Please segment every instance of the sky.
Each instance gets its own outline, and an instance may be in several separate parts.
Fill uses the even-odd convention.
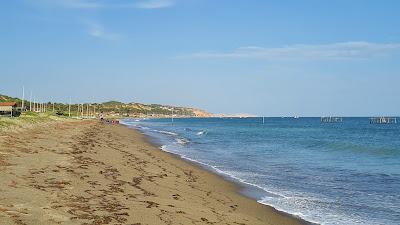
[[[263,116],[357,116],[400,115],[400,1],[395,0],[174,0],[15,0],[0,2],[0,93],[13,96],[22,97],[22,86],[25,86],[25,97],[29,99],[30,95],[42,101],[75,102],[101,102],[111,100],[130,102],[155,103],[196,107],[215,113],[247,113]]]

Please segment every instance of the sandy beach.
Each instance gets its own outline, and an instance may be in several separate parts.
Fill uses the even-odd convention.
[[[302,221],[280,213],[270,207],[260,204],[253,200],[238,194],[238,187],[216,175],[161,150],[149,143],[142,134],[125,126],[104,124],[94,121],[64,121],[42,124],[22,131],[8,132],[0,132],[0,225],[21,224],[42,224],[136,224],[239,224],[256,225],[260,224],[281,225],[291,225],[302,224]]]

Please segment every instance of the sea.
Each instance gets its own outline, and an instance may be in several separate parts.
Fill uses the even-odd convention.
[[[320,118],[265,118],[263,124],[263,118],[175,118],[171,119],[128,119],[121,121],[125,125],[139,130],[160,146],[162,150],[178,155],[183,158],[194,162],[229,179],[242,184],[243,188],[242,193],[260,202],[313,223],[328,225],[349,225],[358,224],[381,225],[400,225],[400,124],[370,124],[369,118],[344,118],[340,123],[321,123]]]

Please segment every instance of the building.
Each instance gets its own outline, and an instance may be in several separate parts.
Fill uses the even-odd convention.
[[[10,117],[17,115],[17,103],[15,102],[0,102],[0,116],[12,116]]]

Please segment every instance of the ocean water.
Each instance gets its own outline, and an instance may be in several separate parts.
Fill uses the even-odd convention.
[[[400,225],[400,124],[369,124],[369,118],[344,118],[342,123],[325,124],[320,122],[319,118],[265,118],[265,124],[262,124],[262,118],[213,118],[211,119],[175,119],[172,124],[170,119],[124,120],[123,123],[148,135],[158,142],[163,150],[177,154],[186,159],[197,162],[214,171],[246,185],[244,193],[255,198],[261,203],[273,206],[277,209],[300,217],[311,222],[328,225],[341,224],[350,225],[354,224],[389,225]]]

